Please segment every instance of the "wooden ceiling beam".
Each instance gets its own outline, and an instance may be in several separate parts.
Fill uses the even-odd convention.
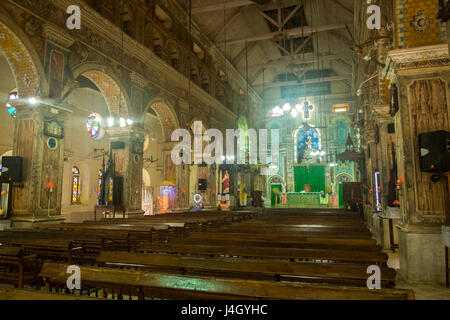
[[[248,43],[258,41],[270,40],[278,38],[281,36],[288,38],[292,37],[305,36],[310,35],[317,32],[323,32],[332,30],[336,30],[345,28],[345,24],[327,24],[329,25],[312,26],[308,26],[296,28],[289,29],[282,32],[275,32],[267,33],[255,36],[247,37],[239,39],[232,40],[225,42],[221,42],[217,44],[218,46],[231,45],[248,42]]]
[[[352,75],[350,74],[348,75],[344,75],[325,77],[314,79],[308,79],[301,82],[295,81],[274,82],[265,84],[255,85],[254,88],[264,87],[265,88],[275,88],[287,86],[293,86],[298,85],[300,86],[306,84],[314,84],[326,82],[340,81],[347,80],[351,79]]]
[[[198,14],[211,12],[224,10],[224,8],[226,9],[240,7],[252,5],[256,5],[253,1],[245,0],[233,0],[235,1],[230,1],[221,3],[219,4],[209,5],[201,7],[196,7],[192,9],[192,14]]]

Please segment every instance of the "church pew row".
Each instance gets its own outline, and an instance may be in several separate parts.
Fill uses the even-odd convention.
[[[62,300],[98,300],[100,299],[91,298],[86,296],[76,295],[69,295],[57,294],[45,292],[41,292],[33,290],[24,289],[20,289],[5,287],[0,287],[0,301],[13,300],[30,300],[34,301],[39,300],[49,301]]]
[[[368,263],[383,266],[387,265],[388,255],[381,252],[347,251],[342,250],[318,249],[277,248],[257,247],[210,246],[206,241],[204,245],[180,244],[149,244],[138,247],[138,252],[145,253],[163,253],[191,255],[214,256],[227,256],[247,258],[280,259],[288,260],[309,261],[343,262],[348,263],[364,264]]]
[[[347,250],[352,251],[378,252],[382,252],[382,247],[378,245],[377,246],[375,240],[373,244],[357,245],[342,243],[318,243],[294,241],[270,241],[258,240],[228,239],[215,239],[209,238],[205,244],[205,239],[185,238],[184,239],[171,241],[170,244],[183,244],[187,245],[189,244],[196,245],[223,246],[248,247],[286,248],[309,249]]]
[[[281,241],[282,242],[316,243],[335,244],[342,244],[362,246],[369,245],[376,245],[376,240],[364,238],[345,238],[345,234],[340,237],[335,237],[333,236],[329,237],[321,235],[313,236],[306,234],[287,235],[283,234],[262,233],[258,234],[242,233],[212,232],[191,232],[189,235],[189,239],[201,239],[207,241],[208,239],[223,240],[233,239],[236,240],[249,240],[273,242]]]
[[[332,300],[336,299],[345,300],[414,300],[414,293],[410,290],[385,289],[375,290],[370,290],[366,288],[337,286],[328,286],[278,282],[234,279],[227,279],[204,277],[173,275],[155,272],[122,270],[87,267],[81,267],[81,286],[85,288],[101,290],[105,296],[109,292],[116,292],[119,300],[124,294],[142,299],[147,298],[174,299],[219,299],[223,300],[227,299],[242,300],[254,299],[287,300]],[[47,291],[51,291],[53,287],[66,287],[67,276],[66,272],[68,265],[61,264],[45,263],[40,274],[46,284]]]
[[[42,264],[36,255],[27,255],[22,247],[6,247],[2,245],[0,248],[0,283],[14,285],[19,288],[23,288],[26,285],[35,283],[38,279],[38,275]]]
[[[326,228],[304,227],[300,227],[280,228],[276,226],[267,225],[267,226],[258,227],[248,226],[239,226],[223,227],[215,229],[208,229],[203,231],[213,232],[216,231],[231,233],[229,234],[236,233],[263,234],[269,233],[274,234],[292,235],[292,236],[305,234],[311,237],[314,236],[330,237],[343,238],[349,238],[372,239],[372,234],[367,230],[352,230],[341,228]]]
[[[13,229],[6,231],[0,232],[0,238],[10,237],[13,238],[47,238],[68,239],[70,240],[84,243],[86,247],[90,245],[94,248],[98,248],[102,247],[104,243],[108,242],[118,250],[130,250],[134,248],[136,244],[136,239],[129,231],[111,230],[98,230],[95,232],[84,232],[76,230],[56,230],[46,229],[41,227],[41,229]]]
[[[30,229],[25,231],[9,231],[0,233],[0,243],[5,245],[23,248],[25,253],[29,255],[34,253],[40,259],[45,261],[77,263],[80,264],[86,263],[93,264],[100,251],[104,249],[115,250],[123,250],[127,251],[136,250],[136,243],[135,239],[129,238],[127,240],[111,238],[111,234],[106,237],[103,235],[89,233],[87,234],[77,232],[54,230],[34,230]]]
[[[0,238],[0,243],[4,245],[23,248],[26,255],[35,255],[39,258],[45,261],[63,262],[71,264],[76,261],[78,261],[83,249],[81,246],[74,244],[73,240],[63,239],[46,239],[21,238],[18,237],[14,238]]]
[[[200,257],[154,254],[148,254],[102,251],[97,261],[104,267],[129,268],[150,268],[154,271],[170,273],[222,277],[260,280],[310,282],[356,286],[367,286],[367,267],[372,264],[358,264],[314,263],[301,263],[277,260],[258,260],[252,259]],[[394,287],[395,270],[387,267],[381,267],[381,280],[383,288]]]

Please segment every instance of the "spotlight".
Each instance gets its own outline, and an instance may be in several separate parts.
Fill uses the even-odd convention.
[[[302,105],[298,104],[296,104],[295,109],[299,112],[303,111],[302,110]]]
[[[115,118],[111,117],[107,119],[107,122],[109,127],[113,127],[114,125],[114,119]]]
[[[285,105],[284,103],[283,110],[287,112],[291,110],[291,107],[289,103],[286,103]]]
[[[361,96],[363,93],[364,92],[360,89],[358,89],[356,93],[357,96]]]
[[[133,120],[129,119],[127,119],[127,123],[130,127],[133,123]]]
[[[38,102],[38,100],[34,97],[32,97],[28,99],[28,102],[32,105],[36,105]]]
[[[126,120],[124,118],[120,118],[119,121],[120,127],[125,127],[126,125]]]
[[[291,112],[292,117],[295,118],[297,117],[298,113],[296,109],[293,109]]]

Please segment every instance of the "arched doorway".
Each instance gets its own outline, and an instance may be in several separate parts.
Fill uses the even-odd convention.
[[[171,140],[171,136],[174,131],[180,127],[178,119],[174,110],[169,103],[162,99],[157,98],[150,101],[146,109],[143,126],[147,134],[147,149],[144,153],[144,167],[150,174],[155,204],[158,212],[162,210],[158,199],[161,199],[161,188],[166,187],[174,189],[169,192],[170,196],[169,202],[172,210],[178,208],[180,194],[186,195],[186,190],[179,188],[179,171],[176,165],[172,162],[171,155],[172,145]]]
[[[281,199],[279,193],[282,192],[283,187],[284,183],[283,179],[281,176],[275,175],[277,176],[272,176],[269,180],[269,188],[268,195],[270,195],[271,203],[270,201],[271,207],[275,207],[279,204],[281,204]],[[265,200],[268,201],[268,200],[269,199]]]

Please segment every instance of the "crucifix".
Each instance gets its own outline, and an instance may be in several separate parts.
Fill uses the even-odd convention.
[[[303,108],[304,118],[306,120],[310,119],[310,111],[311,111],[315,108],[311,105],[310,105],[308,101],[305,101]]]

